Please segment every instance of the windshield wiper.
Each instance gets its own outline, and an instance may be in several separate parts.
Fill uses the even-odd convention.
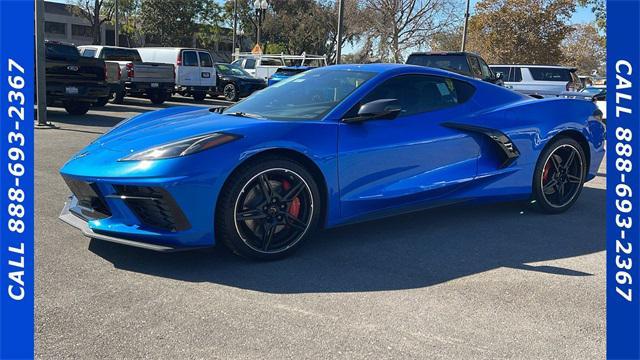
[[[224,113],[222,114],[240,117],[250,118],[257,119],[263,119],[265,118],[257,114],[249,113],[245,112],[241,112],[237,111],[239,112],[234,112]]]

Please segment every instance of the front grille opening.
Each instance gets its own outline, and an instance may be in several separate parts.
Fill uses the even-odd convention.
[[[189,229],[190,225],[186,217],[173,198],[167,191],[159,187],[124,185],[114,185],[117,194],[144,225],[155,228],[171,231],[179,231]]]
[[[78,205],[83,216],[93,219],[102,219],[111,216],[111,212],[108,207],[95,183],[82,181],[68,177],[63,177],[63,178],[67,185],[78,201]]]

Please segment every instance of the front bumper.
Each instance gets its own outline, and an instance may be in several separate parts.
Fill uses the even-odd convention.
[[[178,250],[177,248],[168,246],[132,240],[120,237],[106,235],[95,232],[89,227],[87,220],[78,213],[72,210],[78,207],[78,199],[74,196],[70,196],[63,209],[59,217],[60,220],[80,230],[84,236],[94,239],[106,241],[155,251],[164,252],[170,252]]]
[[[71,83],[67,84],[55,83],[47,83],[47,101],[48,105],[52,105],[61,104],[67,102],[78,102],[95,103],[99,97],[100,98],[109,96],[110,88],[108,84],[91,84]],[[69,89],[74,89],[72,94]]]
[[[66,202],[60,217],[63,221],[81,230],[84,235],[93,238],[159,251],[168,251],[187,250],[213,246],[215,242],[213,231],[213,216],[215,197],[202,196],[202,194],[216,194],[212,188],[203,184],[203,180],[196,178],[194,182],[181,178],[133,178],[125,179],[89,178],[63,174],[64,179],[72,193]]]

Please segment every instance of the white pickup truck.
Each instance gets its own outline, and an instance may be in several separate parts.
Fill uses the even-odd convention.
[[[114,103],[122,103],[125,95],[139,97],[147,97],[155,104],[160,104],[170,97],[174,87],[175,79],[174,66],[169,64],[144,62],[136,49],[120,47],[88,45],[78,47],[83,57],[89,57],[98,58],[105,61],[116,62],[120,65],[121,75],[120,82],[124,88],[119,92],[115,93]]]
[[[266,82],[280,67],[291,66],[303,66],[318,67],[327,66],[326,56],[314,55],[309,55],[305,53],[298,55],[272,54],[235,53],[233,56],[235,60],[231,64],[241,68],[257,79],[261,79]]]

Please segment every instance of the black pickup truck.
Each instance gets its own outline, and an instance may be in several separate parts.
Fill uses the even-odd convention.
[[[81,57],[79,51],[74,45],[50,41],[45,41],[46,93],[47,106],[64,107],[69,114],[76,115],[86,114],[92,104],[95,104],[98,100],[109,96],[110,88],[105,79],[106,70],[104,61],[97,59]]]
[[[497,85],[504,86],[504,82],[501,75],[496,75],[479,55],[467,52],[416,52],[409,55],[405,64],[424,66],[443,69],[489,82]]]

